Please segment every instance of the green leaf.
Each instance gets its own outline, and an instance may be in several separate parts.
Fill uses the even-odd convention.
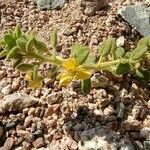
[[[129,63],[125,63],[127,64],[119,64],[117,67],[116,73],[119,75],[125,74],[126,73],[130,70],[130,66]]]
[[[16,59],[13,65],[14,70],[21,62],[23,58],[22,57],[18,57],[20,58]]]
[[[140,39],[138,43],[137,42],[137,46],[149,46],[149,37],[145,37],[141,39]]]
[[[96,61],[96,56],[95,58],[94,54],[90,53],[87,58],[85,62],[85,64],[89,65],[94,63],[95,59]]]
[[[110,52],[112,53],[113,57],[114,57],[117,46],[116,43],[116,39],[114,38],[113,37],[111,42],[112,42],[111,44],[111,48]]]
[[[78,63],[81,64],[83,64],[86,60],[87,59],[90,52],[88,48],[80,45],[81,44],[76,43],[71,49],[71,56],[76,58]]]
[[[37,39],[34,39],[34,45],[36,49],[40,52],[47,52],[48,50],[48,49],[45,43]]]
[[[38,54],[34,52],[30,52],[30,57],[32,57],[33,59],[33,57],[38,60],[42,62],[44,62],[48,60],[43,56],[40,54]]]
[[[5,43],[11,48],[12,48],[16,45],[16,41],[12,34],[6,33],[8,34],[5,34],[3,38],[4,38]]]
[[[116,59],[121,58],[125,55],[125,51],[124,48],[120,47],[118,47],[115,52],[115,57]]]
[[[82,90],[84,94],[89,94],[90,93],[91,85],[91,79],[85,79],[87,80],[83,80],[82,83]]]
[[[23,38],[19,38],[16,40],[17,46],[21,49],[19,50],[26,51],[26,40]]]
[[[51,79],[55,79],[57,75],[57,71],[58,67],[56,66],[52,66],[49,76]]]
[[[12,48],[7,55],[6,59],[7,58],[8,59],[15,58],[18,54],[19,49],[18,46],[16,46]]]
[[[101,43],[99,47],[100,53],[101,56],[103,57],[107,56],[111,51],[113,53],[116,48],[116,43],[114,38],[110,37],[109,38],[105,40],[105,41]]]
[[[145,68],[141,68],[136,70],[136,75],[139,80],[144,80],[149,81],[150,79],[150,70],[144,69]]]
[[[8,50],[4,50],[0,52],[0,58],[2,58],[6,56],[8,52]]]
[[[15,27],[14,33],[13,33],[16,39],[22,37],[22,33],[21,28],[19,24],[17,24],[16,29]]]
[[[83,51],[77,58],[76,57],[77,61],[80,65],[84,63],[86,60],[89,54],[89,51]]]
[[[27,41],[26,48],[27,53],[28,52],[32,52],[34,49],[34,37],[32,37]]]
[[[54,28],[51,34],[50,41],[51,47],[54,49],[56,49],[57,43],[57,33],[58,29],[56,28]]]
[[[33,74],[33,81],[36,81],[38,79],[38,75],[39,65],[37,64],[38,65],[34,65]]]
[[[23,72],[26,72],[33,69],[34,65],[30,64],[22,63],[23,64],[19,64],[17,67],[17,69]]]
[[[78,52],[81,47],[79,43],[75,43],[71,48],[71,55],[72,57],[76,57],[76,54],[78,53],[77,50]]]
[[[138,46],[137,48],[133,50],[130,54],[131,54],[129,58],[134,59],[132,60],[137,60],[141,58],[147,51],[148,50],[148,46]]]

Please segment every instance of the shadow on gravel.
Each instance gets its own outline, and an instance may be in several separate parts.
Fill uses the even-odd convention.
[[[112,137],[114,136],[115,142],[120,141],[120,138],[125,138],[127,137],[137,150],[139,150],[139,148],[137,144],[133,141],[137,140],[142,141],[146,140],[141,137],[138,137],[138,139],[132,139],[132,137],[130,137],[130,135],[129,131],[126,131],[125,130],[127,126],[132,126],[132,122],[131,125],[129,122],[125,122],[124,119],[118,118],[114,116],[110,116],[98,115],[95,114],[85,106],[80,106],[77,111],[77,115],[75,118],[71,118],[69,122],[66,123],[66,130],[68,135],[69,135],[78,142],[82,142],[83,138],[84,139],[84,143],[82,143],[84,146],[85,141],[89,141],[90,140],[94,137],[94,138],[98,136],[98,137],[102,137],[103,140],[107,141],[107,143],[109,143],[113,141]],[[82,133],[84,132],[88,135],[89,133],[89,136],[87,136],[87,139],[81,137],[81,133]],[[137,129],[133,130],[133,133],[135,133],[135,132],[139,133],[139,131],[142,127],[142,126]],[[92,129],[96,129],[95,130],[92,134],[87,132],[92,131]],[[101,129],[100,130],[102,129],[102,132],[97,130]],[[121,134],[116,134],[116,132],[118,133],[119,132]],[[130,131],[131,133],[132,131],[132,130]],[[117,131],[115,132],[113,131]]]

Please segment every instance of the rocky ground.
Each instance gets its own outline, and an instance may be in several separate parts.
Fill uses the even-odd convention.
[[[92,146],[96,149],[100,148],[100,145],[104,145],[102,149],[116,149],[120,147],[121,150],[144,150],[144,145],[146,150],[150,149],[150,88],[149,83],[142,83],[127,75],[119,79],[116,79],[108,75],[97,73],[92,77],[92,81],[97,83],[97,87],[93,87],[89,95],[83,96],[80,90],[78,82],[73,83],[71,87],[65,88],[59,87],[58,82],[54,82],[49,79],[45,79],[43,86],[40,90],[32,91],[28,85],[28,82],[24,80],[24,75],[16,70],[12,69],[12,62],[8,60],[0,60],[0,144],[1,150],[28,150],[32,149],[51,150],[76,150],[78,149],[87,150],[87,145]],[[50,34],[54,26],[58,26],[59,34],[58,52],[65,57],[68,55],[70,46],[77,41],[90,47],[93,52],[97,54],[98,43],[105,39],[108,35],[112,35],[118,39],[118,44],[128,49],[134,47],[137,41],[141,36],[124,21],[117,13],[118,9],[124,6],[134,4],[141,1],[133,0],[130,1],[126,0],[109,0],[109,7],[100,11],[96,11],[92,16],[80,6],[80,0],[72,0],[65,4],[63,8],[59,10],[43,11],[38,10],[34,0],[0,0],[0,29],[0,37],[7,31],[15,28],[16,24],[20,23],[23,30],[29,32],[34,28],[40,38],[44,39],[48,43]],[[49,69],[48,64],[45,64],[43,70]]]

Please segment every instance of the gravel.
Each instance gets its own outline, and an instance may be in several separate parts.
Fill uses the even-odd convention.
[[[106,127],[111,133],[120,134],[122,138],[127,137],[125,141],[138,149],[144,149],[144,143],[147,148],[149,144],[150,112],[149,113],[150,103],[150,98],[149,85],[136,80],[127,75],[120,78],[116,78],[104,73],[95,73],[92,78],[92,90],[87,96],[83,96],[79,89],[79,82],[74,82],[68,89],[59,87],[57,82],[54,83],[52,80],[46,79],[44,81],[43,87],[38,90],[32,91],[28,85],[28,82],[24,78],[24,74],[12,69],[12,62],[8,60],[0,60],[0,119],[0,149],[8,149],[15,148],[16,150],[27,149],[36,149],[65,150],[63,149],[74,150],[79,149],[78,143],[81,143],[81,135],[85,132],[90,131],[98,127]],[[131,5],[137,2],[136,0],[129,1],[113,0],[108,0],[109,7],[102,9],[95,9],[92,17],[87,15],[86,15],[84,6],[77,0],[72,0],[67,3],[59,10],[54,10],[44,11],[38,10],[36,3],[32,0],[27,0],[23,1],[13,0],[11,1],[0,1],[1,22],[0,23],[0,37],[11,28],[14,29],[16,23],[20,23],[24,31],[30,31],[34,28],[38,32],[38,36],[49,43],[49,36],[54,26],[57,26],[59,30],[59,35],[58,52],[64,57],[68,56],[69,51],[72,44],[77,41],[89,47],[96,56],[98,52],[98,43],[105,39],[108,35],[112,35],[118,39],[118,45],[127,48],[134,48],[136,42],[141,36],[133,29],[117,14],[117,10],[123,6]],[[44,71],[49,68],[47,63],[45,65]]]

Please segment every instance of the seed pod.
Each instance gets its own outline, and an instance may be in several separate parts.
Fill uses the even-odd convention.
[[[87,80],[83,80],[82,83],[82,90],[84,94],[89,94],[90,93],[91,85],[91,79],[85,79]]]

